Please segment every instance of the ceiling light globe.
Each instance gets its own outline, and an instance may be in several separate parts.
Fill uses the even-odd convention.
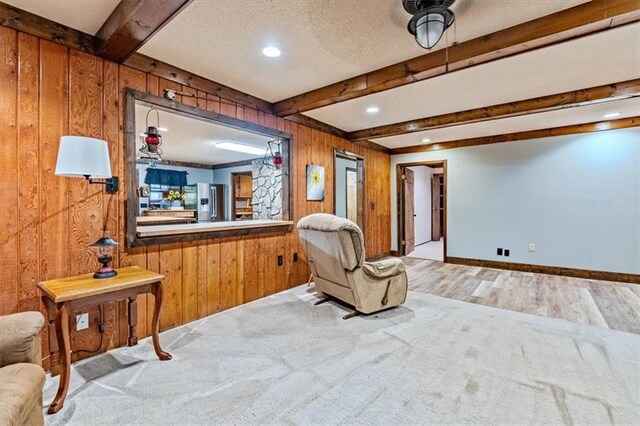
[[[432,13],[423,16],[417,21],[415,38],[418,44],[422,47],[429,50],[437,44],[443,35],[445,28],[445,17],[438,13]]]
[[[281,55],[281,51],[277,48],[272,46],[268,46],[263,49],[262,52],[265,56],[273,58],[278,57]]]

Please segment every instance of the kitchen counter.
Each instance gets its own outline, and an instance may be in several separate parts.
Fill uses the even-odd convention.
[[[188,223],[196,221],[195,217],[164,216],[138,216],[136,219],[136,223],[139,225],[152,225],[175,224]]]
[[[247,220],[245,221],[203,222],[198,223],[184,224],[157,225],[153,226],[141,226],[136,229],[138,237],[148,237],[178,235],[223,231],[247,229],[266,228],[272,227],[274,228],[286,226],[293,227],[293,221],[254,220]]]

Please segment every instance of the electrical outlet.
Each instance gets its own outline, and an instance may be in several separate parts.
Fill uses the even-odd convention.
[[[505,249],[504,252],[504,256],[509,257],[510,253],[510,250],[509,249]]]
[[[281,255],[280,254],[277,258],[277,262],[278,266],[282,266],[283,264],[283,256]]]
[[[536,250],[536,244],[534,243],[529,243],[529,247],[528,248],[529,252],[535,252]]]
[[[298,260],[298,254],[299,253],[295,252],[293,254],[293,262],[297,262]]]
[[[503,255],[503,249],[501,248],[497,248],[497,255],[501,255],[499,256]]]
[[[86,329],[89,327],[89,317],[88,313],[84,313],[76,316],[76,330],[78,331]]]

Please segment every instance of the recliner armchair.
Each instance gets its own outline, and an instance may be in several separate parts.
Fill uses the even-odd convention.
[[[309,263],[317,290],[321,296],[330,295],[355,307],[355,312],[345,316],[345,319],[359,313],[367,314],[401,305],[406,299],[408,282],[404,263],[399,258],[390,258],[374,262],[366,262],[363,234],[359,227],[352,221],[329,214],[312,214],[301,219],[297,226]]]
[[[44,316],[39,312],[23,312],[0,317],[0,426],[9,425],[13,426],[26,425],[44,425],[42,398],[42,393],[45,380],[45,373],[41,366],[41,347],[40,332],[44,324]]]

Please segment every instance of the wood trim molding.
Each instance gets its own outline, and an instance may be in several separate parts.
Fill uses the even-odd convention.
[[[227,100],[267,113],[272,113],[272,104],[265,100],[253,96],[200,76],[194,74],[182,69],[152,58],[138,53],[134,53],[123,64],[143,72],[167,79],[195,89],[200,90]]]
[[[194,0],[122,0],[103,24],[96,34],[96,54],[107,59],[120,63],[134,53],[158,31],[189,5]]]
[[[211,166],[212,169],[222,169],[236,167],[243,166],[252,165],[253,161],[259,158],[253,158],[255,159],[251,159],[238,161],[228,163],[218,164]]]
[[[592,104],[636,97],[640,97],[640,79],[627,81],[529,99],[435,116],[365,129],[347,133],[347,138],[353,142],[375,138],[386,137],[460,125],[539,113],[584,106]]]
[[[391,150],[391,155],[395,155],[435,151],[466,147],[484,145],[507,142],[515,142],[541,138],[560,136],[574,134],[579,134],[627,128],[640,126],[640,116],[636,116],[617,120],[589,123],[529,131],[500,135],[443,142],[425,145],[397,148]]]
[[[95,38],[90,35],[18,8],[12,6],[0,1],[0,25],[22,32],[36,36],[40,38],[61,44],[68,47],[88,53],[95,54]]]
[[[274,103],[274,112],[280,116],[287,116],[383,91],[495,60],[604,31],[640,20],[640,0],[595,0],[502,30],[448,47],[448,64],[447,53],[443,49],[385,67],[326,86]]]
[[[554,275],[575,277],[579,278],[640,284],[640,275],[637,274],[590,270],[542,265],[536,265],[486,260],[451,257],[446,257],[444,262],[449,263],[487,268],[513,270],[518,271]]]
[[[305,115],[301,114],[296,114],[285,117],[287,119],[314,129],[322,131],[344,139],[348,139],[348,133],[343,130]],[[356,144],[361,145],[367,148],[388,154],[390,153],[390,149],[367,139],[363,137],[363,139],[350,141]]]
[[[300,114],[295,114],[290,116],[286,117],[286,119],[311,128],[325,132],[344,139],[348,139],[347,132],[343,130],[328,124],[315,119],[306,115]]]

